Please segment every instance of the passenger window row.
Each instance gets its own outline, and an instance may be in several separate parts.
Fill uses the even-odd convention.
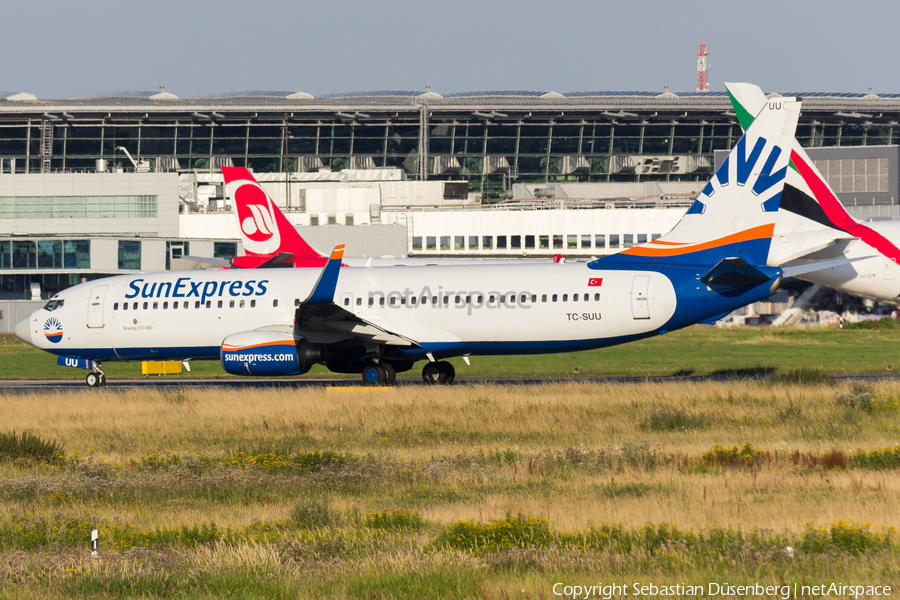
[[[414,306],[429,305],[449,305],[451,301],[451,295],[436,296],[409,297],[393,295],[387,298],[380,294],[377,300],[379,306],[389,305],[393,306],[398,304]],[[487,304],[498,303],[502,304],[518,302],[524,304],[528,302],[537,303],[539,295],[535,294],[521,294],[499,295],[493,294],[488,296]],[[467,304],[472,304],[474,297],[477,304],[482,304],[486,301],[484,295],[453,295],[453,303],[458,305]],[[560,302],[560,294],[541,294],[539,302]],[[591,301],[591,293],[571,294],[571,301]],[[368,299],[368,306],[374,306],[377,298],[371,295]],[[567,303],[570,299],[569,294],[561,294],[561,301]],[[350,306],[351,298],[345,297],[342,302],[343,306]],[[593,301],[600,301],[600,294],[596,292],[593,296]],[[356,297],[356,306],[362,306],[362,298]],[[300,301],[295,299],[295,306],[299,306]]]
[[[190,308],[190,301],[185,301],[182,303],[178,301],[161,301],[163,302],[155,301],[152,302],[145,301],[141,302],[122,302],[121,309],[125,311],[130,310],[137,310],[141,309],[145,310],[170,309],[177,309],[181,308],[186,309]],[[233,308],[237,307],[242,308],[248,306],[251,308],[256,308],[256,299],[252,299],[247,302],[244,298],[238,301],[232,300],[228,300],[228,307]],[[195,309],[199,309],[203,306],[208,309],[213,307],[213,301],[207,300],[203,305],[200,301],[196,301],[192,304]],[[216,308],[223,308],[225,301],[220,300],[216,301]],[[121,304],[117,302],[113,304],[113,310],[118,311]],[[277,300],[273,300],[273,306],[277,308]]]
[[[383,296],[378,296],[378,306],[384,306],[388,304],[392,306],[397,304],[415,306],[431,304],[436,305],[450,305],[451,296],[407,297],[394,295],[387,299]],[[148,310],[190,308],[190,301],[170,301],[136,302],[121,302],[121,310]],[[524,304],[528,302],[538,303],[538,294],[504,295],[490,294],[486,303],[491,304],[497,303],[502,304],[518,302]],[[539,302],[566,302],[570,300],[569,294],[541,294]],[[257,304],[256,299],[246,300],[227,300],[229,308],[242,308],[246,307],[255,308]],[[473,295],[453,295],[453,303],[459,305],[472,303]],[[578,294],[571,294],[571,301],[591,301],[591,293]],[[203,303],[196,301],[192,305],[196,309],[203,307],[208,309],[213,307],[214,301],[208,300]],[[476,304],[483,304],[485,300],[484,294],[475,297]],[[216,308],[225,308],[225,301],[218,299],[215,303]],[[342,299],[343,306],[350,306],[351,300],[349,296]],[[369,297],[367,306],[375,306],[376,297]],[[363,298],[358,296],[355,301],[356,306],[362,306]],[[594,293],[593,301],[600,301],[600,293]],[[120,310],[120,303],[116,302],[113,306],[114,311]],[[295,299],[294,306],[299,308],[301,299]],[[274,299],[272,305],[278,308],[278,300]]]
[[[474,235],[412,236],[412,250],[417,251],[428,250],[432,251],[501,250],[574,250],[617,248],[621,245],[630,246],[647,243],[648,237],[647,233],[612,234],[550,235],[520,235],[478,236]],[[649,235],[649,240],[656,240],[662,236],[658,232]]]

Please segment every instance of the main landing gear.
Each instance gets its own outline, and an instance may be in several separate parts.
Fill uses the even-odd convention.
[[[455,369],[451,363],[443,361],[437,362],[429,362],[423,367],[422,376],[425,383],[430,385],[445,384],[451,384],[455,377]]]
[[[396,377],[396,372],[393,366],[388,363],[377,363],[371,362],[363,370],[362,375],[363,381],[365,385],[376,386],[386,386],[394,384]]]
[[[88,386],[93,387],[101,387],[106,385],[106,379],[105,375],[102,371],[99,364],[95,362],[94,370],[87,375],[85,379]]]
[[[396,371],[390,363],[384,362],[369,362],[362,371],[362,377],[364,385],[373,386],[389,386],[394,384],[396,377]],[[426,363],[422,371],[422,376],[425,383],[430,385],[449,384],[455,379],[455,370],[452,364],[446,361]],[[401,370],[405,370],[409,367],[404,366]]]

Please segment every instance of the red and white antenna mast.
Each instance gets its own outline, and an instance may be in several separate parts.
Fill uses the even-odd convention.
[[[696,92],[705,92],[709,91],[708,70],[709,72],[708,53],[705,44],[702,40],[698,52],[694,53],[697,57],[697,73]]]

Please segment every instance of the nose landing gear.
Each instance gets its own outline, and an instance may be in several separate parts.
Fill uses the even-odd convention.
[[[89,387],[101,387],[106,385],[106,377],[100,368],[100,364],[95,362],[94,365],[94,371],[88,373],[85,379],[86,382]]]

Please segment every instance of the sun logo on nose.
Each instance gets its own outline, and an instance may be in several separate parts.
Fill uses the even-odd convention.
[[[54,317],[50,317],[43,326],[45,338],[52,343],[58,343],[61,341],[63,334],[63,330],[62,325],[58,319]]]

